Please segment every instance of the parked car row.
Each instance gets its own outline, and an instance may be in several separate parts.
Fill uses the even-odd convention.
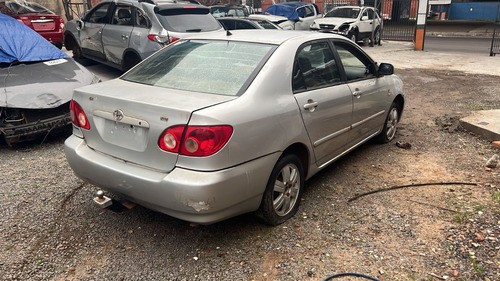
[[[295,2],[281,3],[269,6],[262,14],[253,14],[251,9],[243,5],[216,5],[209,7],[201,6],[194,0],[189,1],[157,0],[140,1],[130,0],[104,0],[89,11],[80,19],[71,21],[66,24],[64,32],[64,43],[67,49],[72,51],[74,59],[88,58],[111,66],[121,70],[126,71],[150,55],[166,45],[186,36],[202,32],[216,32],[224,30],[249,29],[320,30],[344,35],[356,42],[370,37],[373,30],[376,43],[380,40],[381,19],[374,9],[366,7],[353,7],[345,8],[352,12],[349,16],[356,14],[357,18],[345,18],[341,12],[346,9],[335,9],[327,13],[322,17],[317,6],[311,3]]]

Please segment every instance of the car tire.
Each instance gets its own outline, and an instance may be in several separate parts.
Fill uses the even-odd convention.
[[[381,37],[381,32],[379,27],[377,27],[374,32],[373,41],[373,45],[378,45],[380,43]]]
[[[125,73],[127,71],[139,63],[141,60],[139,56],[135,54],[127,54],[124,59],[123,62],[122,69]]]
[[[77,44],[75,40],[72,50],[73,57],[75,60],[79,60],[83,58],[83,55],[82,50],[78,43]]]
[[[349,36],[349,39],[355,43],[359,42],[358,41],[358,36],[357,31],[353,31]]]
[[[286,221],[297,213],[301,199],[304,185],[304,174],[302,164],[299,158],[293,154],[286,154],[279,159],[274,167],[267,184],[257,215],[264,223],[272,226],[276,226]]]
[[[392,141],[395,137],[396,132],[397,130],[397,126],[400,118],[400,114],[401,112],[397,103],[393,102],[386,117],[383,128],[381,132],[376,138],[377,141],[381,143],[388,143]]]

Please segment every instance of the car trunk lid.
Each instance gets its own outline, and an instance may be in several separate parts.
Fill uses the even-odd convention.
[[[47,14],[23,14],[16,17],[25,24],[30,27],[37,32],[56,31],[62,28],[60,24],[61,22],[59,15]]]
[[[236,98],[232,96],[226,96],[192,92],[187,92],[179,90],[162,88],[130,82],[119,79],[110,81],[79,89],[75,91],[74,99],[81,105],[89,121],[91,129],[82,131],[88,146],[95,150],[124,161],[162,171],[169,171],[173,169],[177,161],[178,154],[164,151],[159,148],[158,141],[161,134],[166,128],[176,125],[188,125],[191,114],[196,110],[212,106]]]

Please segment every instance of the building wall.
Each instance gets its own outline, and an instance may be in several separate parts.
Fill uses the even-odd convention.
[[[477,20],[494,21],[496,18],[500,20],[500,15],[495,15],[498,11],[498,2],[472,2],[456,3],[452,2],[450,5],[448,13],[449,13],[448,18],[450,20]]]

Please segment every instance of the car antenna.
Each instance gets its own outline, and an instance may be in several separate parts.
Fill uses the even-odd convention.
[[[226,34],[227,36],[231,36],[233,34],[228,30],[226,30]]]

